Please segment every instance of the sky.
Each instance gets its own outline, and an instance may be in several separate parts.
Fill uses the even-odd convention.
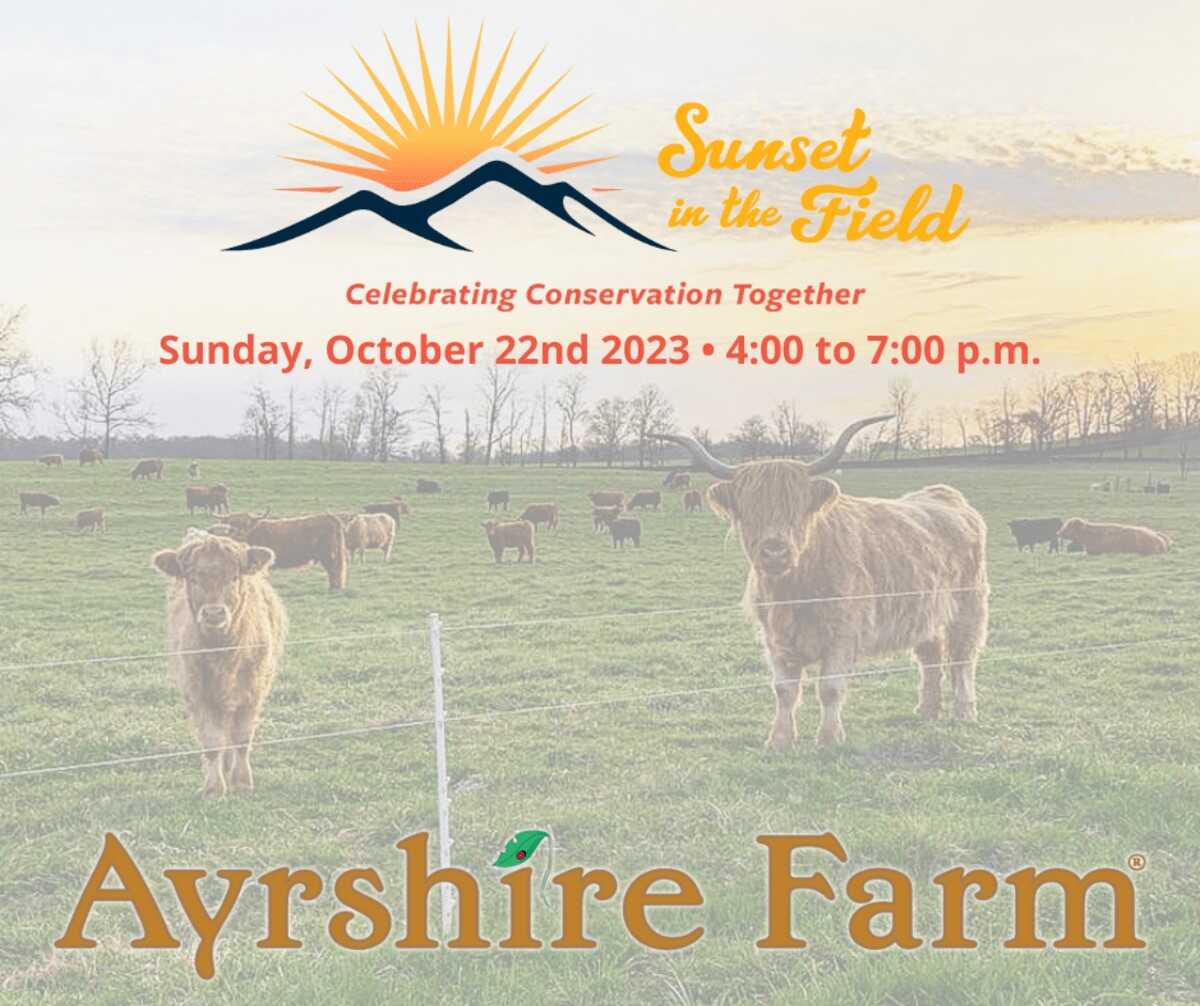
[[[941,334],[947,339],[1027,338],[1045,370],[1059,372],[1200,348],[1200,119],[1194,114],[1200,67],[1193,52],[1200,11],[1194,3],[860,2],[801,4],[505,5],[503,12],[465,4],[407,7],[373,3],[213,3],[186,10],[151,3],[24,5],[8,14],[0,49],[4,133],[12,140],[0,197],[0,304],[27,306],[25,337],[54,376],[44,384],[49,403],[91,339],[123,335],[151,356],[166,332],[192,339],[287,338],[318,348],[328,336],[484,338],[515,330],[556,338],[587,332],[683,332],[696,342],[775,332],[860,340],[869,332]],[[305,98],[306,93],[348,114],[354,107],[328,69],[365,93],[372,89],[353,47],[381,72],[388,70],[385,30],[406,68],[417,65],[412,23],[420,24],[437,75],[450,21],[460,90],[470,45],[486,13],[482,63],[490,68],[511,31],[517,32],[505,83],[545,45],[529,95],[571,68],[546,109],[592,96],[548,138],[604,124],[570,151],[613,159],[558,176],[589,192],[610,212],[677,250],[667,253],[635,244],[596,222],[596,237],[583,236],[504,191],[482,190],[437,217],[437,226],[473,247],[472,254],[441,249],[360,214],[280,248],[238,253],[220,251],[330,204],[362,183],[282,157],[347,159],[289,124],[359,142]],[[674,109],[685,100],[707,104],[712,138],[836,135],[862,107],[872,128],[866,172],[879,178],[881,206],[927,181],[939,194],[960,183],[968,231],[950,244],[828,241],[804,246],[779,233],[666,229],[666,214],[677,197],[715,205],[730,184],[761,187],[764,199],[794,212],[814,174],[706,172],[682,182],[656,167],[658,149],[675,140]],[[452,310],[355,308],[344,302],[348,284],[427,284],[614,286],[658,284],[800,286],[819,281],[868,290],[857,309],[802,308],[777,315],[746,309]],[[832,426],[878,409],[895,369],[740,368],[716,357],[677,368],[589,367],[590,394],[628,394],[650,379],[669,392],[682,424],[724,430],[778,398],[794,398]],[[309,393],[322,378],[354,383],[362,373],[318,367],[289,379],[265,370],[156,368],[146,387],[164,433],[228,433],[239,425],[248,385],[256,379]],[[1005,379],[1020,385],[1028,372],[906,368],[923,405],[994,393]],[[479,374],[466,367],[408,372],[410,390],[437,381],[462,403],[473,395]],[[279,187],[345,184],[336,194],[280,192]],[[551,369],[522,373],[528,391],[560,374]]]

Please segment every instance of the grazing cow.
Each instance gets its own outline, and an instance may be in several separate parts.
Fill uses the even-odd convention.
[[[1108,492],[1112,491],[1112,485],[1108,479],[1096,483],[1092,483],[1089,487],[1090,491]]]
[[[47,509],[61,505],[61,501],[59,497],[50,494],[38,492],[23,492],[18,493],[20,502],[20,514],[25,515],[30,508],[39,509],[43,518]]]
[[[219,483],[211,487],[199,486],[191,486],[185,487],[185,496],[189,514],[193,513],[198,508],[210,513],[229,513],[229,494],[228,487]]]
[[[442,489],[439,483],[433,480],[422,478],[416,479],[416,492],[419,494],[431,494],[440,493]]]
[[[399,525],[401,515],[409,512],[407,505],[401,500],[395,499],[390,501],[366,504],[362,509],[363,514],[376,515],[380,514],[390,516],[395,524]]]
[[[1166,535],[1145,527],[1092,522],[1079,518],[1071,518],[1064,523],[1059,532],[1061,537],[1072,543],[1080,545],[1088,555],[1125,553],[1146,555],[1167,553],[1172,542]]]
[[[986,564],[986,523],[958,490],[944,485],[929,486],[894,500],[843,495],[836,483],[821,476],[835,468],[858,430],[893,418],[879,415],[850,425],[825,455],[808,464],[791,460],[753,461],[734,467],[718,461],[693,437],[658,434],[688,449],[697,465],[719,478],[706,493],[710,506],[737,531],[750,565],[744,600],[758,627],[773,674],[777,713],[767,743],[776,750],[792,744],[796,734],[794,718],[807,668],[817,664],[817,690],[823,713],[816,741],[822,745],[842,742],[845,736],[841,715],[849,675],[859,659],[911,648],[922,671],[917,714],[928,720],[941,716],[942,676],[947,669],[954,685],[956,718],[976,719],[975,665],[987,633],[989,587]]]
[[[488,510],[491,511],[503,509],[505,511],[509,510],[510,498],[510,493],[507,491],[490,491],[487,495],[487,502]]]
[[[45,454],[36,459],[38,463],[48,467],[55,467],[62,468],[64,464],[64,456],[61,454]]]
[[[700,490],[690,490],[683,496],[683,506],[686,513],[690,513],[698,511],[702,509],[702,496]]]
[[[164,462],[160,459],[143,459],[136,463],[130,471],[131,480],[148,480],[152,476],[159,480],[163,478]]]
[[[193,461],[189,463],[187,470],[188,477],[194,479],[199,477],[199,466],[197,462]]]
[[[78,457],[80,466],[99,464],[103,464],[105,459],[105,455],[100,449],[92,447],[85,447],[79,453]]]
[[[235,513],[228,516],[226,521],[234,538],[247,544],[269,548],[274,552],[274,569],[300,568],[314,563],[319,565],[326,571],[330,591],[340,591],[348,585],[348,552],[344,530],[339,519],[330,513],[286,519],[268,519],[266,514]]]
[[[384,562],[389,561],[394,544],[397,522],[392,516],[386,513],[351,515],[347,520],[339,515],[346,535],[346,543],[352,561],[356,554],[364,564],[367,549],[378,549],[382,551]]]
[[[549,529],[557,529],[559,517],[559,508],[557,503],[544,503],[542,504],[533,504],[526,507],[520,515],[518,520],[531,522],[536,528],[543,523]]]
[[[632,541],[635,547],[640,547],[641,527],[641,520],[635,517],[618,517],[609,521],[607,525],[611,535],[613,548],[623,547],[626,541]]]
[[[275,555],[269,549],[193,531],[178,549],[157,552],[152,564],[168,578],[166,620],[173,675],[183,699],[187,716],[202,750],[203,796],[220,798],[229,790],[253,790],[249,751],[286,644],[287,612],[267,577]]]
[[[1048,544],[1048,552],[1060,552],[1059,530],[1063,522],[1061,517],[1043,518],[1017,519],[1007,522],[1020,551],[1027,548],[1032,552],[1036,544],[1044,542]]]
[[[1157,494],[1169,494],[1171,490],[1171,486],[1169,482],[1163,481],[1158,481],[1156,484],[1156,490]]]
[[[75,522],[77,530],[81,532],[87,531],[94,532],[102,532],[106,531],[105,518],[105,512],[101,507],[80,511],[76,516]]]
[[[482,523],[497,564],[503,562],[503,553],[508,548],[516,549],[518,553],[517,561],[520,562],[523,557],[527,556],[531,564],[534,560],[535,527],[531,522],[523,520],[501,523],[493,519]]]
[[[690,487],[690,477],[687,473],[676,470],[669,471],[663,481],[663,487],[670,489],[682,489]]]
[[[609,523],[621,516],[621,508],[618,504],[611,506],[602,506],[594,507],[592,513],[594,534],[603,530],[607,530]]]
[[[651,508],[657,511],[660,509],[662,498],[661,492],[656,490],[643,490],[634,493],[634,494],[626,505],[626,510],[631,511],[635,509],[640,509]]]
[[[614,506],[621,507],[624,502],[624,493],[616,491],[601,491],[587,494],[594,507],[605,507]]]

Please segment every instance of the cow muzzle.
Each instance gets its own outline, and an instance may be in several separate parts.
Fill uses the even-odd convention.
[[[219,630],[227,628],[231,622],[229,608],[224,605],[207,604],[200,607],[196,616],[198,624],[204,629]]]
[[[779,575],[784,573],[793,565],[793,557],[791,545],[784,539],[779,537],[772,537],[763,540],[759,546],[756,559],[756,565],[765,573],[769,575]]]

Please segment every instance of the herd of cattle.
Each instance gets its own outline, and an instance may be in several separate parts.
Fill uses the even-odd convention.
[[[757,628],[771,675],[777,705],[767,744],[779,750],[796,740],[795,718],[805,681],[814,680],[821,709],[818,745],[844,741],[842,709],[856,662],[900,650],[912,651],[920,670],[916,714],[929,721],[943,716],[943,681],[951,684],[953,716],[976,720],[975,664],[987,638],[989,583],[984,519],[955,487],[935,484],[894,499],[847,496],[825,473],[834,471],[857,431],[892,417],[878,416],[850,425],[825,455],[815,461],[773,460],[726,465],[691,436],[657,435],[688,450],[693,466],[716,477],[703,496],[682,472],[669,473],[663,487],[682,491],[682,510],[691,514],[707,505],[737,533],[749,564],[743,602]],[[187,512],[202,511],[220,520],[205,530],[190,528],[180,547],[155,553],[153,564],[167,579],[167,626],[174,669],[189,719],[203,748],[203,792],[210,797],[253,786],[249,751],[286,642],[287,613],[270,579],[270,570],[316,565],[325,570],[331,592],[346,588],[351,560],[375,549],[389,559],[401,519],[411,510],[401,497],[365,505],[356,513],[322,513],[286,518],[231,510],[227,485],[185,486]],[[1050,517],[1010,521],[1018,549],[1068,541],[1068,551],[1160,554],[1171,546],[1166,536],[1147,528]],[[641,542],[642,522],[634,512],[664,508],[660,490],[610,491],[589,493],[593,534],[608,532],[614,548]],[[527,504],[515,520],[486,519],[482,526],[496,563],[512,548],[518,560],[534,561],[537,531],[558,529],[561,509],[554,501]],[[61,500],[45,492],[20,492],[21,512],[58,506]],[[132,479],[163,479],[164,463],[153,459],[139,461],[130,472]],[[104,509],[91,507],[76,516],[79,530],[105,530]],[[509,513],[511,492],[494,490],[485,497],[489,514]],[[422,478],[415,483],[418,495],[442,493],[440,483]],[[80,465],[103,463],[103,454],[81,451]],[[62,455],[46,455],[41,463],[61,468]]]

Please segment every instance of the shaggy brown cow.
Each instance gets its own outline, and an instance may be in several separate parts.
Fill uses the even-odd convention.
[[[610,522],[620,517],[621,508],[618,504],[611,506],[604,506],[594,507],[592,513],[594,534],[607,529]]]
[[[591,501],[594,507],[622,506],[624,502],[624,493],[616,491],[601,491],[588,494],[588,497]]]
[[[690,476],[684,472],[678,471],[670,471],[665,477],[663,481],[663,487],[670,489],[681,489],[690,487]]]
[[[147,480],[153,475],[156,479],[161,480],[163,476],[164,462],[160,459],[142,459],[130,470],[131,480],[136,480],[140,479]]]
[[[275,677],[286,640],[287,614],[266,573],[274,560],[272,550],[198,532],[190,535],[178,549],[159,551],[153,558],[153,565],[168,578],[166,620],[173,675],[184,701],[186,713],[202,749],[203,796],[221,797],[230,789],[253,790],[250,751],[262,711]]]
[[[198,508],[213,513],[229,513],[229,492],[227,487],[221,483],[210,487],[200,486],[191,486],[185,487],[185,496],[189,514],[193,513]]]
[[[38,463],[48,467],[63,467],[64,462],[64,458],[62,454],[45,454],[36,459]]]
[[[522,521],[530,521],[536,528],[543,523],[549,529],[556,529],[559,521],[559,508],[557,503],[545,503],[541,504],[533,504],[526,507],[520,515],[518,519]]]
[[[368,515],[379,514],[390,516],[397,525],[399,525],[401,515],[409,512],[408,506],[401,500],[396,499],[391,501],[367,504],[362,509],[363,513]]]
[[[503,552],[508,548],[515,548],[518,553],[517,562],[527,555],[530,562],[534,562],[535,548],[535,528],[533,524],[524,520],[502,523],[495,520],[489,520],[482,523],[497,564],[503,562]]]
[[[91,447],[85,447],[79,453],[78,457],[80,466],[99,464],[103,464],[105,459],[104,453],[97,448]]]
[[[346,588],[348,578],[348,552],[344,530],[339,519],[330,513],[287,519],[268,519],[265,513],[259,517],[245,512],[228,515],[226,522],[230,527],[232,537],[248,544],[270,548],[274,554],[274,569],[300,568],[314,563],[320,565],[327,574],[330,592]]]
[[[702,496],[699,490],[689,490],[683,497],[683,506],[686,513],[690,513],[698,511],[702,509],[703,503]]]
[[[382,551],[384,562],[389,561],[394,543],[397,523],[393,517],[385,512],[376,514],[355,515],[342,520],[351,561],[357,554],[365,564],[365,554],[368,549],[378,549]]]
[[[661,492],[656,490],[642,490],[634,493],[634,494],[626,505],[626,510],[631,511],[635,509],[641,509],[650,508],[657,510],[660,508],[662,500]]]
[[[635,547],[640,547],[641,525],[640,519],[633,517],[618,517],[609,521],[607,526],[611,534],[613,547],[624,546],[625,541],[632,541]]]
[[[488,510],[491,511],[503,509],[505,511],[509,510],[510,498],[510,493],[507,491],[489,491],[487,498],[487,502]]]
[[[80,532],[89,531],[94,532],[98,531],[102,532],[106,531],[105,518],[105,512],[101,507],[80,511],[77,515],[75,521],[76,527]]]
[[[442,490],[439,483],[430,479],[418,478],[416,481],[416,492],[419,494],[429,494],[440,493]]]
[[[1089,555],[1122,553],[1147,555],[1167,553],[1172,542],[1166,535],[1145,527],[1092,522],[1079,518],[1071,518],[1064,523],[1059,531],[1059,536],[1079,546]]]
[[[723,464],[690,436],[658,435],[688,449],[697,464],[721,480],[708,488],[708,501],[715,512],[733,525],[751,564],[743,601],[757,624],[773,674],[777,714],[767,743],[778,750],[795,741],[794,717],[807,668],[815,663],[822,719],[816,741],[822,745],[843,741],[842,713],[849,674],[860,659],[911,647],[922,672],[917,713],[928,720],[941,716],[943,671],[949,670],[954,689],[956,718],[976,719],[975,666],[987,634],[989,588],[986,565],[986,524],[959,491],[944,485],[929,486],[893,500],[844,496],[835,482],[818,476],[835,468],[856,432],[892,417],[878,416],[849,425],[826,455],[809,464],[788,460],[748,462],[736,467]]]
[[[19,492],[20,512],[24,516],[30,508],[39,509],[43,518],[48,508],[59,506],[61,501],[58,497],[50,494],[38,492]]]

